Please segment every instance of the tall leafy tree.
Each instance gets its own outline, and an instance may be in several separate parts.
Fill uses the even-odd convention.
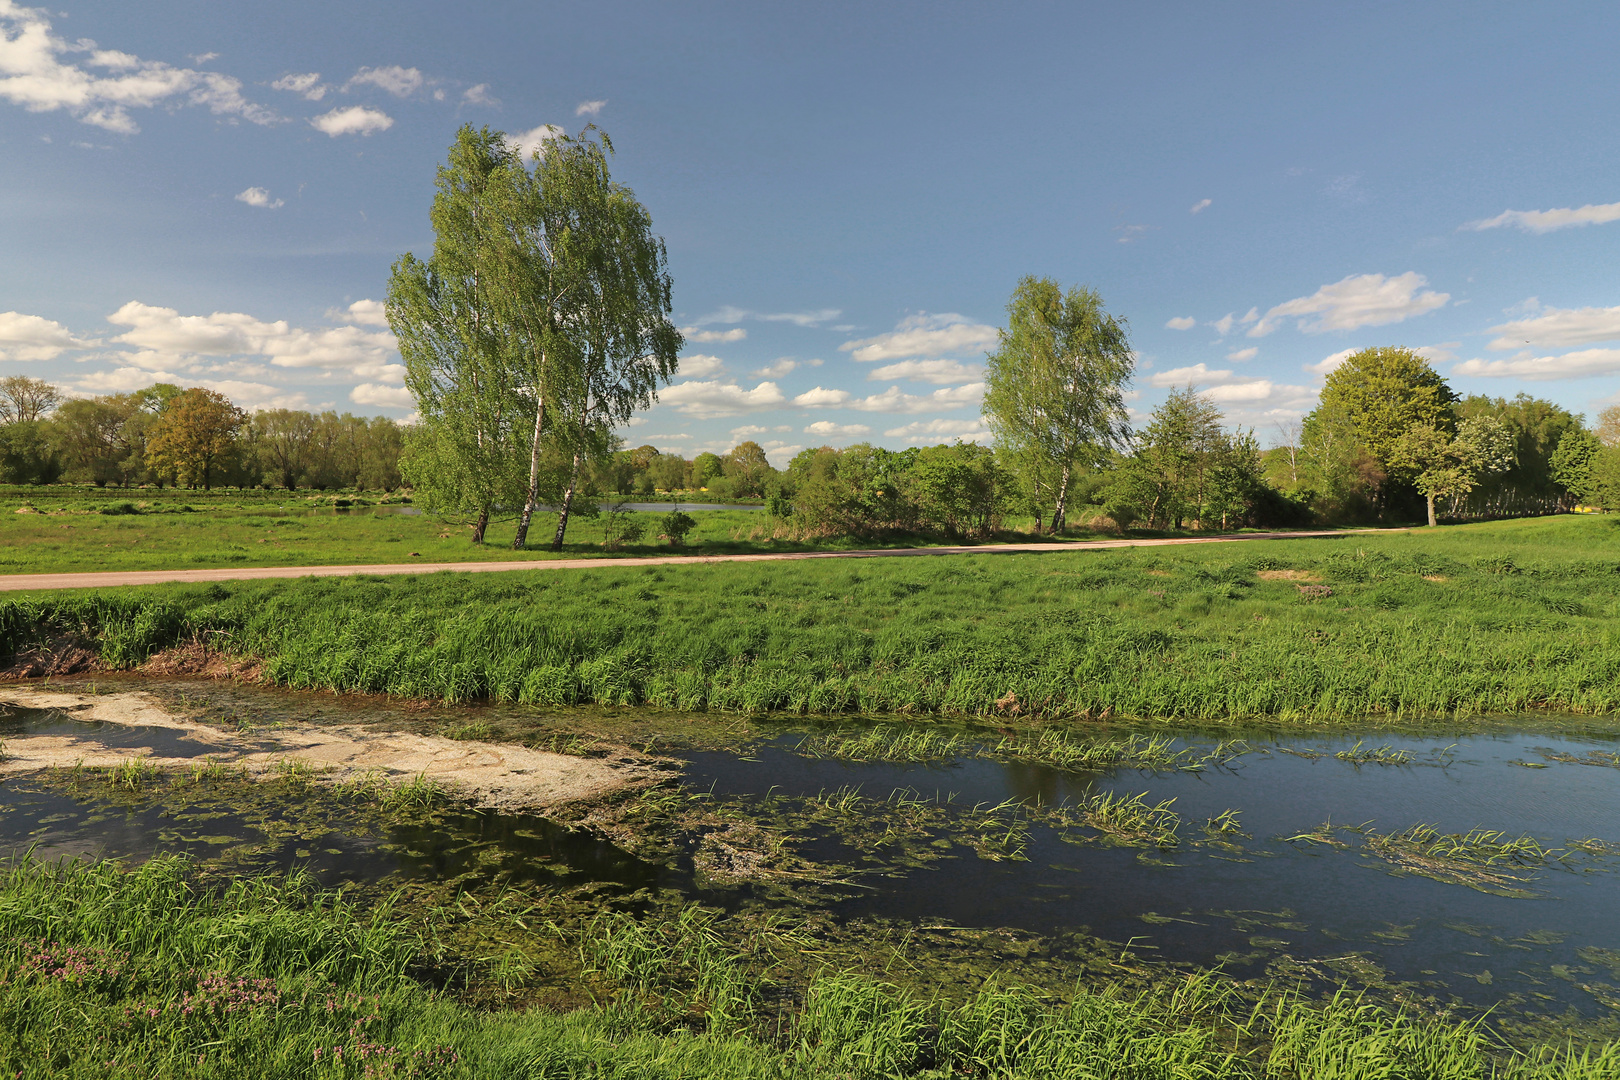
[[[316,425],[315,419],[310,413],[299,410],[277,409],[260,411],[252,416],[252,427],[255,437],[255,444],[266,470],[276,477],[287,490],[295,489],[309,466]]]
[[[147,461],[153,470],[174,479],[177,485],[210,487],[216,475],[236,446],[238,434],[246,422],[246,414],[221,393],[203,388],[191,388],[170,400],[158,418],[146,448]]]
[[[570,242],[559,250],[567,292],[558,304],[562,332],[578,365],[575,377],[559,381],[573,457],[551,548],[561,550],[584,458],[605,452],[613,429],[655,402],[658,386],[674,376],[683,339],[669,317],[673,306],[665,243],[652,232],[651,217],[630,188],[612,180],[607,163],[613,148],[606,135],[588,128],[576,139],[554,140],[534,172],[538,184],[552,187],[543,202],[565,207]]]
[[[1514,433],[1495,417],[1480,415],[1460,421],[1453,436],[1430,424],[1414,425],[1390,447],[1391,464],[1412,470],[1416,488],[1426,497],[1428,526],[1437,526],[1436,499],[1464,497],[1477,486],[1481,476],[1506,470],[1514,463]]]
[[[1123,449],[1129,436],[1122,392],[1135,368],[1125,322],[1106,313],[1101,296],[1088,288],[1063,289],[1052,279],[1027,276],[1020,281],[1007,307],[1009,326],[1001,331],[998,349],[988,357],[984,413],[996,438],[1021,468],[1034,498],[1052,506],[1051,531],[1059,532],[1065,519],[1067,495],[1076,470],[1102,465],[1111,450]]]
[[[14,375],[0,378],[0,423],[31,423],[42,419],[61,403],[62,397],[57,388],[42,380],[20,375]]]
[[[401,465],[426,510],[471,523],[474,543],[482,543],[493,510],[498,505],[517,505],[524,493],[517,465],[529,447],[525,417],[534,417],[537,387],[515,370],[528,344],[512,318],[514,300],[503,291],[512,288],[513,173],[524,171],[499,132],[462,126],[439,173],[430,216],[435,233],[434,251],[425,263],[408,252],[394,264],[388,288],[387,314],[406,366],[405,382],[416,399],[420,421],[408,441]]]

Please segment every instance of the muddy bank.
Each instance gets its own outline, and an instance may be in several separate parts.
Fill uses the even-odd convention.
[[[319,780],[344,781],[370,774],[400,781],[425,775],[480,806],[506,810],[534,809],[605,796],[614,792],[657,784],[670,774],[671,762],[622,750],[608,757],[584,758],[510,745],[401,732],[375,732],[353,725],[288,724],[242,732],[200,723],[169,712],[153,695],[138,691],[96,695],[0,686],[0,706],[57,711],[70,722],[114,725],[121,738],[99,738],[94,727],[72,732],[30,733],[5,738],[0,776],[57,766],[115,767],[137,758],[159,768],[186,768],[200,761],[215,761],[263,775],[303,765]],[[130,745],[129,731],[152,732],[151,746]],[[177,739],[189,744],[184,754],[175,752]]]

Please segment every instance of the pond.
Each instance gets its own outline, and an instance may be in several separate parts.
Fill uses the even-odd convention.
[[[611,895],[673,894],[729,910],[774,905],[807,909],[841,924],[1003,930],[1054,939],[1083,933],[1146,960],[1222,968],[1239,977],[1300,977],[1324,986],[1340,980],[1529,1014],[1603,1016],[1620,1011],[1620,738],[1492,728],[1448,738],[1258,735],[1209,756],[1210,740],[1186,733],[1171,749],[1202,748],[1198,767],[1079,771],[965,754],[927,763],[855,762],[806,755],[803,731],[790,723],[737,750],[687,749],[680,790],[691,805],[725,819],[720,834],[682,825],[667,858],[541,817],[453,807],[414,821],[357,816],[318,795],[245,810],[215,800],[113,797],[93,785],[66,786],[23,775],[0,782],[0,847],[37,854],[147,857],[157,851],[183,852],[241,870],[305,866],[329,884],[499,880],[562,887],[593,885]],[[51,711],[10,708],[0,713],[0,739],[48,733],[105,745],[148,746],[166,757],[194,757],[209,749],[166,730],[83,724]],[[802,884],[714,871],[714,839],[746,820],[786,838]],[[1172,836],[1128,843],[1079,825],[1065,808],[1096,806],[1099,795],[1134,797],[1177,817]]]

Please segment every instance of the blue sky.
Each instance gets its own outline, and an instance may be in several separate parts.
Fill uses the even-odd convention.
[[[1344,352],[1376,343],[1421,347],[1459,391],[1543,396],[1588,415],[1620,399],[1620,64],[1620,7],[1610,4],[814,4],[261,3],[67,0],[51,10],[0,0],[0,374],[29,373],[84,395],[168,381],[218,387],[249,407],[285,405],[407,417],[412,410],[380,308],[390,264],[404,250],[427,255],[433,172],[462,121],[524,137],[545,125],[599,124],[616,142],[615,176],[634,187],[668,242],[678,324],[690,329],[682,375],[625,437],[689,455],[756,438],[780,465],[799,447],[869,440],[892,447],[984,435],[978,409],[983,355],[1021,274],[1092,286],[1128,324],[1141,361],[1131,404],[1141,418],[1174,386],[1196,384],[1266,442],[1310,408],[1324,373]]]

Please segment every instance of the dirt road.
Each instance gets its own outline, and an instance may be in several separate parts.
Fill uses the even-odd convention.
[[[843,551],[718,555],[684,555],[616,558],[602,557],[522,561],[388,564],[242,568],[233,567],[181,570],[5,575],[0,576],[0,591],[100,588],[167,583],[338,576],[420,574],[443,572],[500,572],[520,570],[564,570],[789,560],[910,557],[964,554],[1036,553],[1148,546],[1242,542],[1251,540],[1343,536],[1346,532],[1325,530],[1230,534],[1201,537],[1008,544],[973,546],[877,549]]]

